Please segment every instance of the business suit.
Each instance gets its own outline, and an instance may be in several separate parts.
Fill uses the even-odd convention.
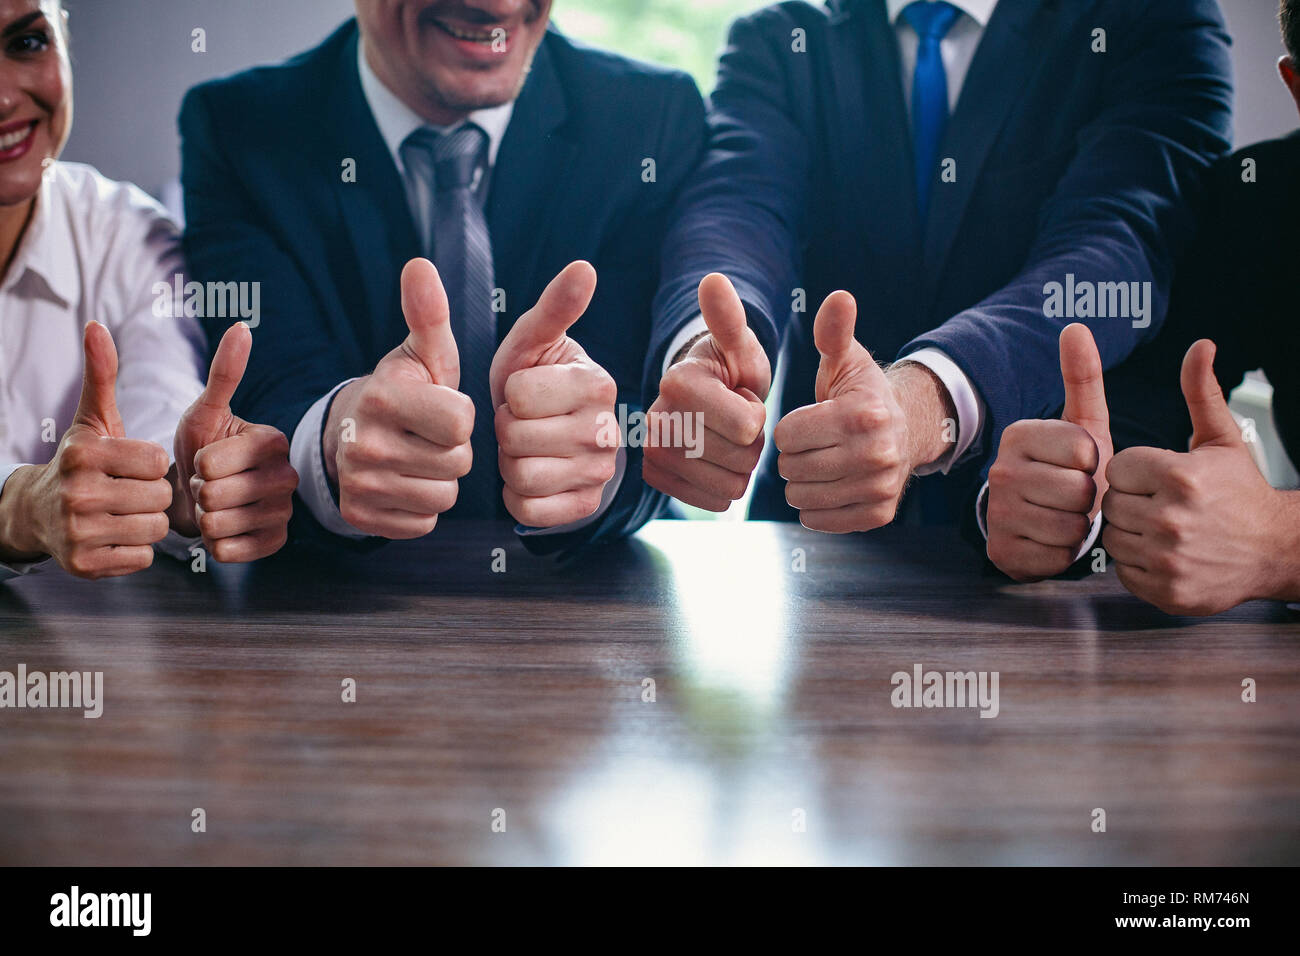
[[[309,408],[341,381],[366,374],[407,335],[397,283],[403,263],[423,253],[401,180],[365,100],[357,68],[358,28],[349,21],[319,47],[281,65],[257,69],[190,90],[181,110],[187,227],[185,249],[196,280],[262,282],[262,314],[257,347],[234,406],[291,434]],[[642,409],[641,370],[649,339],[650,305],[658,278],[658,247],[670,202],[703,148],[703,105],[690,77],[582,47],[552,29],[545,35],[515,107],[493,170],[485,212],[493,246],[496,286],[505,291],[505,309],[496,317],[499,341],[557,273],[573,259],[588,258],[600,273],[596,297],[571,334],[617,382],[620,402]],[[639,452],[631,448],[619,493],[597,522],[571,534],[527,538],[530,547],[550,552],[630,533],[655,514],[663,500],[640,480]],[[654,182],[642,180],[646,158],[656,160]],[[311,524],[299,508],[297,529],[311,532]],[[355,182],[343,181],[346,162],[355,166]]]
[[[1150,425],[1142,443],[1184,451],[1193,432],[1187,407],[1179,388],[1180,367],[1188,348],[1201,337],[1216,342],[1215,373],[1225,393],[1240,385],[1246,373],[1262,367],[1274,389],[1272,414],[1291,461],[1300,463],[1300,326],[1296,322],[1295,252],[1300,221],[1300,134],[1299,130],[1286,137],[1249,146],[1215,164],[1207,176],[1195,241],[1178,265],[1168,318],[1157,339],[1136,352],[1132,364],[1113,375],[1107,389],[1112,408],[1130,408]]]
[[[1185,195],[1207,163],[1227,150],[1230,113],[1228,41],[1214,0],[1137,4],[1123,0],[1001,0],[988,23],[943,140],[939,156],[956,160],[956,182],[935,182],[927,221],[920,222],[897,39],[882,0],[831,0],[823,8],[800,2],[778,4],[736,21],[721,61],[710,113],[711,149],[684,194],[667,238],[647,385],[653,389],[667,344],[696,314],[691,294],[703,274],[717,270],[731,277],[769,357],[786,345],[782,413],[812,402],[818,358],[811,336],[816,306],[834,289],[845,288],[858,299],[857,337],[878,360],[890,361],[925,348],[939,348],[969,377],[987,409],[978,452],[943,478],[923,477],[903,505],[926,504],[919,518],[928,523],[973,522],[973,500],[1006,425],[1021,418],[1051,415],[1063,404],[1056,339],[1066,321],[1044,318],[1044,285],[1066,279],[1152,282],[1152,326],[1140,330],[1121,320],[1096,328],[1103,361],[1112,368],[1156,330],[1164,314],[1173,262],[1192,223]],[[793,519],[771,457],[759,474],[751,516]],[[803,290],[806,310],[789,319],[793,290]],[[1107,53],[1093,52],[1095,27],[1106,30]]]

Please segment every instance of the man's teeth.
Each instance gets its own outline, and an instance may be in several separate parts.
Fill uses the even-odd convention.
[[[30,125],[20,130],[0,137],[0,151],[6,151],[17,146],[26,140],[34,128]]]
[[[504,33],[502,27],[491,31],[475,31],[457,27],[442,21],[437,21],[438,25],[445,31],[456,38],[477,43],[491,43],[495,38],[498,30]]]

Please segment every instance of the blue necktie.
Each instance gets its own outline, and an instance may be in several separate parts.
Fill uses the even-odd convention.
[[[451,326],[458,348],[460,364],[460,390],[475,402],[475,421],[472,438],[473,462],[471,473],[460,480],[458,500],[449,515],[465,518],[490,518],[497,515],[500,499],[498,461],[489,373],[497,345],[496,314],[493,310],[494,264],[491,240],[483,208],[481,182],[487,171],[487,134],[475,124],[467,123],[444,135],[425,128],[416,132],[404,143],[405,156],[432,166],[434,190],[431,257],[439,271],[447,293],[451,312]]]
[[[918,48],[911,100],[918,203],[922,224],[927,220],[931,192],[939,158],[938,153],[949,114],[947,80],[940,47],[941,41],[961,13],[948,2],[919,0],[906,7],[902,14],[918,35]]]

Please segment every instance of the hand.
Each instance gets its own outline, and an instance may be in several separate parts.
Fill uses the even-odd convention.
[[[525,526],[556,527],[590,516],[600,507],[604,487],[615,475],[619,445],[599,441],[605,428],[602,415],[613,415],[618,390],[612,377],[566,334],[590,304],[596,285],[596,272],[588,262],[574,262],[550,283],[535,306],[517,321],[495,354],[490,374],[500,470],[505,484],[503,495],[509,513]]]
[[[342,518],[361,532],[393,539],[417,538],[432,532],[440,515],[456,504],[459,479],[469,473],[472,462],[471,437],[475,412],[472,399],[457,390],[460,376],[458,352],[451,332],[448,300],[435,266],[423,258],[410,261],[402,272],[402,306],[410,334],[404,342],[382,359],[372,374],[343,387],[335,397],[323,435],[327,474],[338,489]],[[350,423],[356,441],[341,441],[344,423]]]
[[[988,556],[1005,574],[1022,583],[1056,576],[1070,567],[1087,539],[1106,487],[1105,471],[1113,453],[1101,360],[1090,330],[1078,322],[1065,328],[1060,337],[1060,362],[1065,392],[1065,409],[1061,420],[1022,420],[1005,428],[994,465],[990,468],[987,506]]]
[[[790,411],[777,425],[773,437],[780,453],[777,463],[779,474],[787,480],[786,501],[800,512],[800,521],[806,528],[834,533],[872,530],[892,522],[914,464],[907,417],[893,383],[854,336],[856,304],[851,294],[841,291],[828,296],[814,320],[814,340],[821,357],[815,384],[816,404]]]
[[[105,326],[91,321],[84,331],[85,370],[79,407],[49,464],[18,469],[4,489],[4,553],[12,560],[36,560],[48,554],[75,576],[94,579],[129,574],[152,565],[154,544],[167,535],[169,523],[166,513],[172,499],[172,489],[166,478],[170,466],[165,450],[156,443],[127,439],[114,399],[118,360],[112,337]]]
[[[1293,599],[1295,592],[1283,594],[1285,566],[1294,571],[1300,527],[1300,511],[1286,494],[1271,488],[1257,469],[1213,372],[1214,344],[1202,339],[1189,348],[1182,367],[1181,384],[1194,427],[1190,454],[1150,448],[1130,448],[1115,455],[1108,470],[1110,486],[1102,505],[1108,523],[1102,542],[1115,563],[1118,576],[1128,590],[1170,614],[1209,616],[1255,598]]]
[[[655,489],[696,507],[719,513],[744,496],[763,449],[766,412],[763,403],[770,387],[771,374],[768,360],[754,332],[748,326],[744,308],[730,281],[720,274],[710,274],[699,284],[700,311],[709,331],[693,343],[685,357],[669,368],[661,380],[659,393],[647,416],[652,434],[660,435],[663,422],[685,422],[688,416],[704,425],[701,445],[692,449],[650,443],[644,450],[643,479]]]
[[[177,470],[177,496],[184,505],[183,521],[195,523],[209,553],[219,562],[247,562],[273,554],[285,544],[298,476],[289,463],[289,443],[284,434],[271,426],[251,424],[233,415],[229,404],[245,372],[252,344],[252,332],[243,322],[233,325],[224,335],[214,356],[206,388],[180,419],[174,441]]]

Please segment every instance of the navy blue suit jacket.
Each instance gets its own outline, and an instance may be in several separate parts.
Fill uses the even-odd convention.
[[[925,501],[927,523],[964,521],[1005,426],[1019,419],[1051,416],[1063,405],[1057,335],[1070,320],[1044,317],[1044,285],[1066,279],[1152,282],[1152,326],[1139,330],[1123,318],[1091,321],[1105,365],[1112,368],[1158,329],[1166,308],[1173,262],[1193,224],[1187,194],[1210,161],[1228,150],[1231,92],[1228,40],[1215,0],[1001,0],[984,32],[941,146],[939,156],[956,160],[956,182],[935,181],[928,221],[919,220],[899,49],[883,0],[831,0],[824,6],[786,1],[738,20],[732,28],[711,100],[709,152],[681,199],[666,241],[648,386],[654,390],[666,343],[698,310],[694,287],[711,270],[732,277],[769,356],[786,340],[782,412],[811,403],[818,360],[811,335],[814,312],[829,292],[847,288],[858,300],[857,337],[879,361],[891,361],[929,345],[943,350],[969,377],[988,408],[979,458],[943,477],[922,478],[904,505]],[[759,475],[751,516],[794,518],[770,455]],[[806,290],[807,311],[790,316],[795,289]],[[1106,52],[1094,52],[1095,29],[1105,30]]]
[[[364,98],[357,67],[358,27],[350,20],[320,46],[281,65],[253,70],[197,87],[187,94],[180,114],[186,218],[185,248],[193,278],[202,281],[261,281],[261,315],[249,368],[233,403],[236,413],[292,434],[308,408],[341,381],[366,374],[408,334],[400,306],[399,276],[405,262],[422,254],[401,178]],[[494,249],[496,284],[505,291],[506,311],[497,318],[500,338],[534,302],[546,285],[569,261],[587,258],[599,272],[595,299],[570,333],[617,382],[620,402],[642,409],[642,369],[649,342],[652,300],[659,280],[659,250],[672,201],[702,152],[706,132],[703,101],[689,76],[583,47],[551,29],[543,39],[497,155],[486,212]],[[633,532],[658,511],[664,500],[641,480],[639,450],[629,448],[627,469],[617,497],[599,521],[575,533],[525,539],[535,550],[556,551]],[[302,533],[323,534],[300,503],[293,527]],[[206,332],[215,344],[228,320],[208,319]],[[655,159],[655,182],[643,182],[643,160]],[[343,182],[343,163],[355,159],[356,182]]]

